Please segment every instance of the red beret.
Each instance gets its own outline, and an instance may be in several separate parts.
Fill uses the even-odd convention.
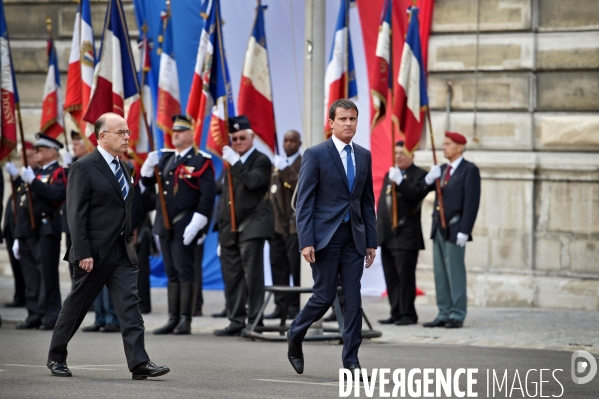
[[[24,144],[25,149],[32,149],[34,148],[33,143],[29,141],[25,141]]]
[[[459,133],[451,132],[445,132],[445,136],[447,137],[456,143],[459,144],[465,145],[467,142],[467,141],[466,137]]]

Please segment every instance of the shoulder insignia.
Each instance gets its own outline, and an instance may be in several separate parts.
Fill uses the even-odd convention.
[[[212,157],[212,155],[208,153],[201,150],[198,150],[199,154],[201,154],[204,158],[211,159]]]

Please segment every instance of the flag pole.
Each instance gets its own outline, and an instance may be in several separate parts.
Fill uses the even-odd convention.
[[[390,90],[389,88],[391,111],[392,112],[388,113],[391,123],[391,143],[392,165],[395,166],[395,146],[396,140],[395,129],[397,124],[393,117],[394,103],[395,102],[393,90],[393,82],[389,82]],[[397,196],[397,186],[395,182],[392,182],[392,223],[392,228],[398,228]],[[390,0],[391,23],[390,36],[390,49],[389,66],[391,73],[392,78],[393,76],[393,4],[393,0]]]
[[[440,182],[440,177],[435,180],[436,191],[438,202],[439,211],[441,222],[441,226],[444,231],[447,227],[446,224],[444,206],[443,197]],[[426,108],[426,116],[428,121],[432,152],[433,156],[433,161],[434,165],[437,165],[437,161],[435,148],[433,131],[432,126],[430,115],[430,110],[428,106]]]
[[[142,114],[142,118],[147,132],[150,150],[154,152],[155,146],[154,139],[148,124],[145,106],[142,100],[142,96],[141,91],[137,77],[137,73],[133,62],[130,63],[133,71],[134,79],[138,95],[140,96],[140,106]],[[172,228],[167,211],[166,203],[162,182],[157,164],[154,168],[154,175],[156,179],[158,187],[158,192],[165,227],[168,231]],[[134,61],[130,45],[130,42],[125,18],[120,1],[117,1],[118,9],[121,18],[121,20],[125,26],[122,27],[127,37],[127,41],[128,43],[127,48],[131,61]],[[167,5],[169,5],[171,1],[167,1]]]
[[[20,110],[20,105],[18,101],[15,105],[17,120],[20,132],[20,136],[22,145],[23,165],[26,169],[29,166],[27,160],[23,127],[21,115]],[[36,230],[36,225],[33,210],[33,202],[31,192],[28,184],[24,182],[25,186],[29,211],[31,229]]]
[[[237,232],[237,226],[235,210],[235,203],[233,186],[231,169],[231,165],[226,162],[225,163],[227,171],[228,188],[229,196],[229,203],[231,222],[231,232]],[[226,77],[224,66],[224,59],[222,41],[221,24],[222,22],[220,16],[220,3],[218,3],[218,8],[212,12],[217,12],[216,16],[217,20],[216,26],[217,30],[217,34],[220,48],[219,52],[221,60],[221,68],[223,68],[223,77]],[[228,118],[228,106],[224,107],[225,119],[227,122]],[[227,90],[227,98],[228,96],[228,88]]]

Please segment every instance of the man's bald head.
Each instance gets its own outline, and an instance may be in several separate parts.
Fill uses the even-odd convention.
[[[107,130],[106,125],[109,120],[112,121],[114,117],[115,118],[124,120],[124,118],[117,114],[112,112],[108,112],[100,116],[97,120],[94,126],[94,132],[96,139],[98,139],[101,132]]]
[[[126,120],[118,114],[112,113],[107,113],[100,116],[96,122],[94,129],[98,144],[102,148],[107,151],[115,157],[125,153],[128,149],[128,144],[131,133]]]
[[[295,130],[290,130],[285,133],[284,138],[284,148],[285,152],[288,157],[293,155],[298,152],[300,147],[302,143],[300,133]]]

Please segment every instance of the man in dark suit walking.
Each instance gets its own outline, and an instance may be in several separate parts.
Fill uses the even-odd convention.
[[[354,103],[345,98],[333,103],[329,111],[329,124],[333,134],[331,139],[308,149],[304,153],[299,176],[297,198],[297,229],[302,256],[311,264],[314,282],[313,295],[292,323],[288,333],[288,358],[296,372],[302,374],[304,367],[302,342],[309,327],[323,316],[334,301],[339,280],[343,290],[345,302],[342,358],[344,367],[352,371],[359,369],[358,350],[362,340],[361,330],[362,326],[361,279],[365,262],[366,269],[371,266],[376,254],[377,238],[372,173],[370,152],[352,142],[358,122],[358,109]]]
[[[99,144],[94,151],[72,164],[69,173],[69,183],[67,191],[67,218],[72,237],[72,245],[68,249],[64,259],[74,263],[73,289],[66,299],[55,327],[50,346],[47,365],[53,376],[70,377],[71,373],[66,364],[68,343],[82,322],[90,306],[105,284],[110,292],[120,324],[128,366],[134,380],[159,376],[170,372],[169,368],[157,366],[150,361],[144,346],[144,324],[138,308],[139,299],[137,295],[137,260],[131,226],[131,211],[134,193],[132,189],[131,174],[128,165],[117,158],[127,151],[130,134],[126,120],[117,114],[107,113],[98,118],[93,131]]]
[[[381,255],[389,302],[391,307],[391,315],[388,319],[378,320],[382,324],[411,325],[417,323],[418,318],[414,304],[416,297],[416,268],[419,250],[425,249],[421,226],[421,205],[428,192],[421,187],[421,183],[427,172],[413,164],[413,155],[405,149],[403,141],[398,141],[395,147],[395,166],[391,167],[384,181],[378,203],[377,232],[378,244],[381,248]],[[393,218],[392,183],[396,184],[396,198],[397,228],[392,228]]]
[[[272,205],[268,197],[268,191],[272,165],[268,157],[256,149],[253,144],[254,135],[247,117],[242,115],[228,119],[228,124],[232,147],[223,146],[223,159],[231,165],[234,207],[237,228],[236,232],[231,231],[231,222],[229,186],[227,173],[224,173],[224,179],[221,187],[218,224],[220,252],[225,288],[227,315],[231,324],[224,329],[213,331],[216,336],[232,336],[239,335],[246,324],[246,316],[249,323],[254,322],[264,301],[264,281],[263,252],[265,240],[272,238],[274,231],[274,219]]]
[[[478,167],[472,163],[464,159],[463,154],[467,139],[459,133],[446,132],[443,144],[444,156],[449,160],[449,164],[432,166],[424,181],[425,187],[430,191],[435,190],[435,179],[440,178],[441,182],[446,225],[446,230],[442,231],[438,202],[438,198],[435,199],[431,232],[431,239],[433,239],[433,261],[437,304],[439,313],[433,322],[423,324],[424,327],[434,327],[461,328],[465,319],[467,310],[467,288],[465,262],[465,246],[467,241],[472,241],[472,232],[479,207],[481,191],[481,180]]]

